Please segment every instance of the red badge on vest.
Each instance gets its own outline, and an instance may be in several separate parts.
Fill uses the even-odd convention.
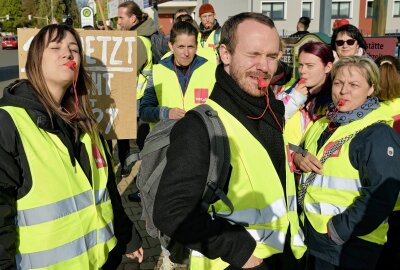
[[[208,44],[208,47],[211,48],[215,49],[218,45],[219,44]]]
[[[333,145],[337,142],[336,141],[328,143],[324,149],[324,153],[326,152],[333,147]],[[341,147],[343,146],[340,146],[337,150],[330,155],[330,157],[338,157],[340,153]]]
[[[96,144],[92,144],[92,151],[93,157],[95,161],[96,167],[98,168],[102,168],[107,166],[107,164],[105,160],[101,154]]]
[[[208,89],[206,88],[196,88],[194,89],[195,97],[195,103],[197,104],[201,104],[205,103],[208,97]]]

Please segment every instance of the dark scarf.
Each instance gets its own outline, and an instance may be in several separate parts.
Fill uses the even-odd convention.
[[[279,126],[276,122],[269,109],[260,120],[252,120],[247,116],[258,117],[263,113],[266,106],[266,100],[265,96],[261,97],[253,97],[244,92],[224,69],[222,63],[217,67],[216,74],[216,83],[213,91],[209,97],[220,105],[242,123],[246,128],[263,146],[267,151],[279,176],[284,187],[285,187],[285,157],[282,133]],[[282,102],[276,99],[273,93],[270,89],[268,93],[270,105],[282,128],[284,124],[284,106]],[[257,151],[255,148],[253,151]]]
[[[328,109],[328,113],[326,117],[327,119],[332,120],[332,122],[338,125],[345,125],[354,121],[361,119],[373,110],[379,107],[380,107],[379,101],[377,97],[368,97],[362,105],[351,111],[347,112],[340,112],[338,111],[335,116],[334,110],[335,112],[335,105],[333,102],[329,104]]]
[[[209,29],[205,29],[203,24],[201,23],[200,22],[199,30],[201,34],[201,41],[205,42],[204,41],[209,37],[212,32],[213,31],[219,28],[220,28],[220,26],[217,20],[215,19],[213,26]]]

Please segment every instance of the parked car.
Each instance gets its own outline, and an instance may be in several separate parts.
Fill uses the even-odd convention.
[[[18,47],[18,41],[16,36],[8,36],[4,37],[1,43],[2,47],[2,49],[11,48],[17,49]]]

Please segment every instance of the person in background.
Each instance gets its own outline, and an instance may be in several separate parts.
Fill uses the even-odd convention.
[[[308,256],[307,266],[309,270],[374,269],[386,240],[388,228],[387,218],[392,212],[400,191],[400,137],[390,126],[392,118],[381,109],[377,96],[380,90],[379,71],[373,60],[366,57],[353,56],[340,59],[331,69],[332,85],[332,102],[328,107],[326,117],[320,119],[310,128],[304,139],[303,149],[307,149],[308,153],[295,155],[295,163],[303,172],[299,188],[298,199],[300,207],[304,212],[304,225]]]
[[[138,38],[137,47],[137,89],[137,111],[139,113],[140,101],[144,94],[148,79],[153,66],[152,59],[152,45],[150,40],[150,36],[157,32],[154,21],[148,17],[148,14],[144,13],[136,3],[132,1],[128,1],[121,3],[118,7],[118,25],[119,29],[129,31],[137,31]],[[127,164],[126,160],[130,154],[134,154],[133,146],[134,142],[126,139],[117,141],[118,149],[118,154],[121,166],[121,176],[124,177],[129,175],[134,164],[134,161]],[[140,151],[143,147],[145,138],[149,131],[148,125],[138,119],[137,130],[137,136],[136,143]]]
[[[333,33],[331,40],[331,45],[334,55],[336,61],[341,58],[355,55],[356,56],[360,56],[367,55],[366,51],[367,47],[367,43],[358,28],[350,24],[346,24],[336,29]]]
[[[178,9],[174,14],[174,23],[175,23],[178,17],[182,15],[189,15],[189,12],[185,9]]]
[[[103,21],[97,21],[97,25],[96,23],[97,27],[97,29],[100,30],[105,30],[105,27]]]
[[[176,22],[182,21],[186,21],[190,23],[198,30],[199,30],[199,27],[196,22],[191,15],[187,14],[183,14],[183,15],[178,16],[175,21]]]
[[[215,65],[211,64],[208,60],[200,56],[196,55],[198,30],[189,22],[182,21],[174,23],[171,33],[169,45],[172,53],[169,57],[163,59],[159,64],[154,66],[140,108],[140,118],[147,122],[154,123],[164,119],[179,119],[183,117],[187,111],[200,104],[205,103],[212,91],[215,81]]]
[[[194,270],[247,269],[297,269],[297,262],[295,258],[300,258],[306,249],[303,243],[302,232],[299,226],[296,205],[293,200],[296,193],[296,187],[287,166],[282,128],[284,124],[284,107],[281,101],[276,100],[273,92],[267,85],[277,70],[278,62],[282,55],[280,38],[272,20],[263,14],[246,12],[233,16],[226,21],[221,32],[221,44],[219,48],[222,63],[218,65],[215,75],[216,81],[213,91],[206,103],[216,110],[225,127],[230,146],[231,169],[224,190],[233,205],[234,212],[225,219],[223,215],[230,212],[228,207],[220,199],[206,212],[201,209],[201,200],[207,179],[210,159],[210,140],[202,120],[195,116],[187,114],[174,125],[170,138],[170,146],[167,153],[167,163],[162,175],[155,199],[153,217],[154,223],[162,232],[191,249],[190,268]]]
[[[394,122],[393,126],[397,133],[400,133],[400,64],[398,59],[390,55],[385,55],[377,58],[375,61],[379,68],[380,74],[380,86],[381,90],[377,97],[379,98],[383,107],[388,110],[388,114],[392,117]],[[387,236],[388,241],[384,245],[382,252],[375,270],[386,269],[400,269],[400,200],[398,199],[395,207],[388,220],[389,228]]]
[[[331,84],[330,71],[333,65],[334,59],[331,47],[323,42],[309,42],[302,45],[299,49],[298,59],[299,65],[298,69],[299,71],[300,79],[293,84],[287,86],[285,90],[278,94],[277,98],[285,103],[285,118],[288,119],[285,125],[284,132],[289,143],[299,145],[303,136],[313,123],[325,115],[325,111],[328,105],[331,101]]]
[[[310,18],[308,17],[301,17],[298,22],[297,25],[297,32],[289,36],[290,37],[295,37],[300,38],[309,33],[307,30],[308,30],[310,22]]]
[[[199,27],[200,31],[198,39],[198,47],[197,54],[205,58],[216,65],[219,63],[218,53],[217,49],[220,38],[220,34],[221,28],[218,22],[215,17],[215,11],[213,5],[206,3],[199,7],[199,15],[201,22]]]
[[[139,234],[125,212],[117,189],[112,159],[103,138],[99,135],[96,122],[91,109],[88,94],[93,91],[95,86],[81,64],[83,57],[83,51],[80,37],[74,29],[64,24],[54,24],[43,27],[33,39],[29,49],[25,68],[28,79],[18,80],[6,88],[0,103],[0,185],[0,269],[52,269],[56,270],[71,269],[116,269],[121,261],[124,253],[130,258],[143,259],[143,251]]]

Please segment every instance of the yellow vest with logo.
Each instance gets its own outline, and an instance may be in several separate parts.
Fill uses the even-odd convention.
[[[212,91],[215,83],[215,72],[216,66],[214,66],[208,61],[195,69],[191,75],[187,84],[187,88],[184,95],[182,89],[175,71],[168,68],[161,64],[154,65],[153,70],[153,78],[154,86],[159,105],[160,106],[165,106],[171,108],[179,108],[187,111],[200,104],[205,103]]]
[[[352,139],[344,143],[337,153],[334,153],[324,162],[323,175],[317,175],[312,184],[308,188],[304,200],[304,212],[312,226],[316,231],[322,234],[327,234],[327,225],[330,219],[334,216],[343,213],[361,194],[362,183],[359,178],[359,171],[352,166],[349,157],[349,147]],[[390,123],[390,117],[385,116],[378,108],[365,116],[364,118],[339,127],[317,153],[317,142],[321,135],[328,125],[328,121],[325,117],[314,123],[307,135],[305,142],[305,148],[320,160],[327,149],[328,149],[338,140],[365,128],[381,120]],[[366,235],[357,237],[367,241],[383,245],[386,241],[386,235],[388,228],[387,222],[384,222],[373,231]],[[302,174],[301,182],[303,183],[311,173]]]
[[[151,74],[152,68],[153,66],[152,59],[151,42],[149,38],[141,36],[137,36],[143,43],[145,45],[147,58],[147,62],[143,69],[140,72],[137,79],[137,89],[136,87],[137,92],[136,96],[137,100],[139,100],[143,97],[145,89],[146,89],[148,78]]]
[[[387,114],[392,117],[393,121],[393,123],[392,127],[399,133],[400,133],[400,98],[396,98],[396,99],[389,101],[385,101],[380,103],[381,105],[380,109],[386,114]],[[395,206],[394,211],[399,211],[400,209],[400,193]]]
[[[202,44],[201,39],[201,33],[199,33],[197,41],[197,50],[196,54],[205,58],[211,63],[216,66],[218,65],[219,59],[217,48],[220,41],[220,35],[217,36],[219,37],[215,37],[216,33],[216,30],[215,30],[211,32],[206,41]]]
[[[253,255],[259,258],[267,258],[275,254],[283,252],[286,235],[290,226],[291,242],[292,250],[296,258],[301,258],[306,249],[303,234],[299,226],[296,203],[296,189],[293,177],[286,167],[286,197],[278,175],[267,152],[257,139],[235,118],[212,100],[206,102],[215,109],[224,124],[229,139],[231,156],[231,164],[233,168],[230,179],[227,195],[234,207],[234,211],[228,218],[236,222],[248,223],[249,225],[246,229],[257,242]],[[207,270],[224,269],[229,265],[220,258],[212,260],[195,251],[191,252],[190,268],[194,270],[202,269]],[[229,214],[229,208],[220,200],[214,204],[215,210],[218,214]]]
[[[17,225],[18,239],[16,259],[18,269],[50,269],[54,270],[75,269],[100,269],[105,262],[109,253],[114,247],[117,241],[114,235],[112,205],[106,188],[108,176],[108,167],[105,161],[105,151],[100,140],[96,135],[94,143],[87,133],[79,138],[84,145],[88,154],[91,166],[92,186],[82,169],[77,161],[75,170],[71,164],[70,157],[67,149],[57,135],[50,133],[38,128],[24,109],[13,107],[2,107],[12,118],[19,133],[29,166],[30,173],[32,180],[32,186],[29,192],[23,197],[17,200]],[[94,160],[93,155],[94,150],[102,155],[102,161]],[[103,166],[97,168],[96,163],[104,161]]]

